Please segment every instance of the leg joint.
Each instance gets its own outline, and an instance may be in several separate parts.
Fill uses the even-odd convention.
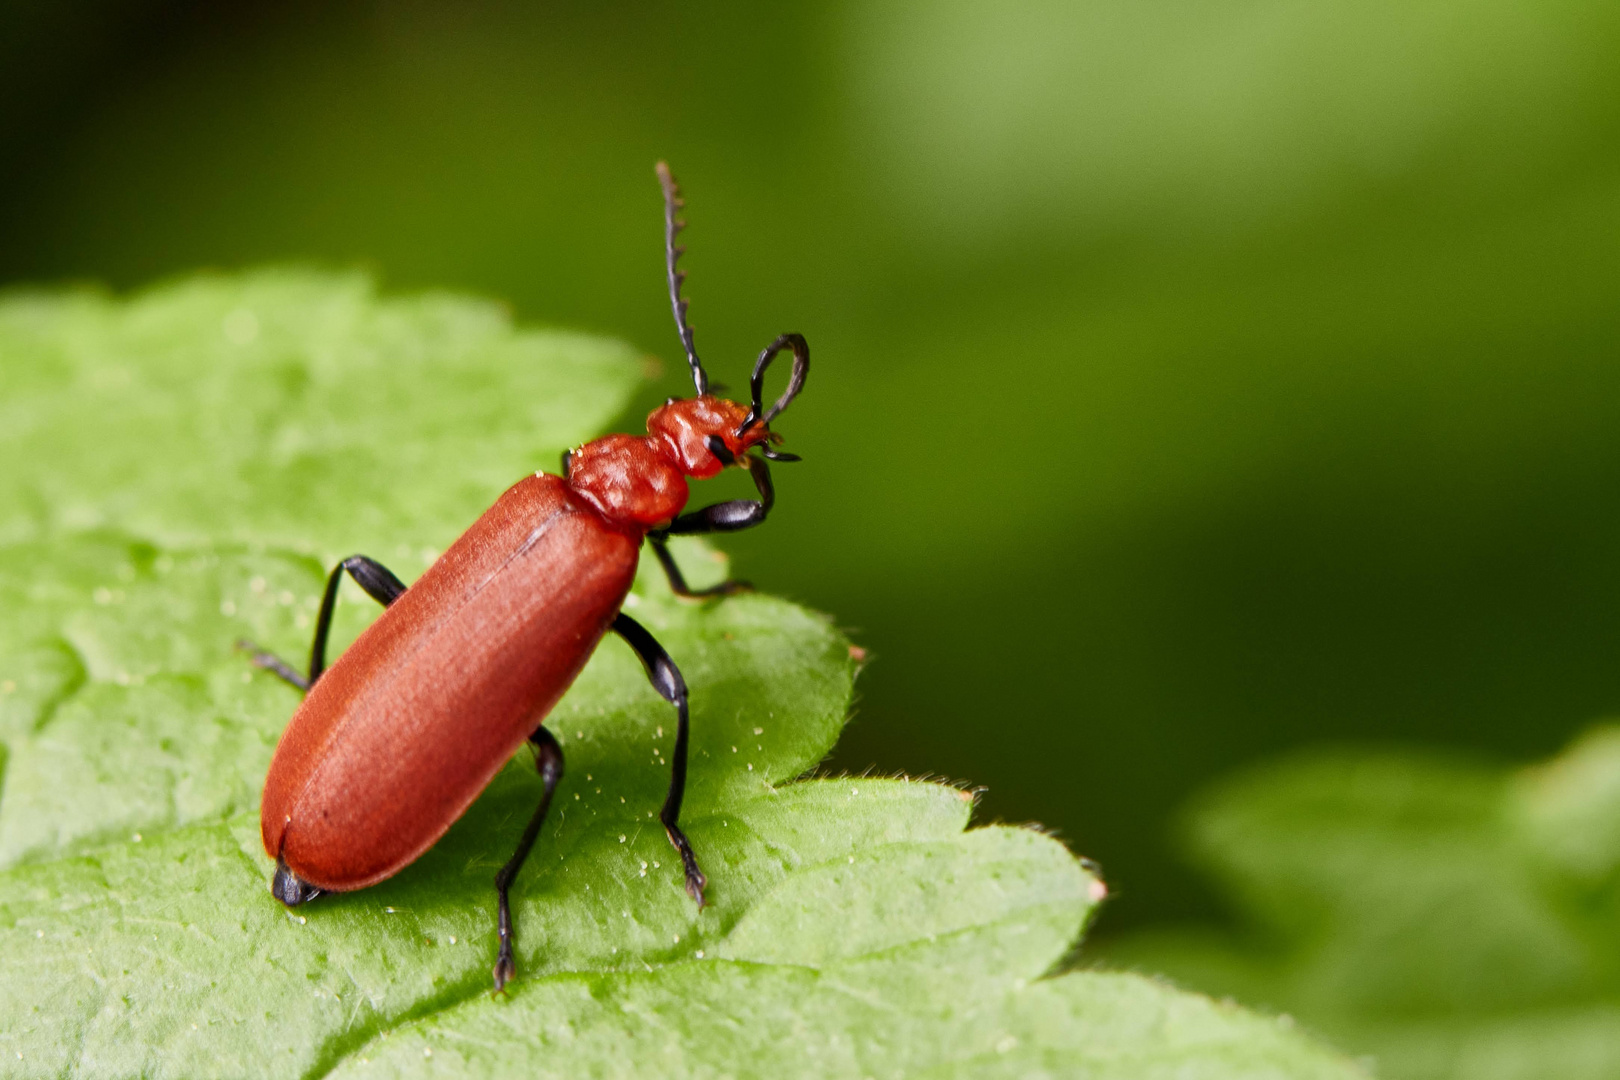
[[[668,701],[680,708],[686,708],[688,696],[688,689],[679,670],[669,657],[663,656],[654,664],[649,666],[649,678],[657,692]]]
[[[386,607],[406,591],[406,587],[388,568],[364,555],[354,555],[342,561],[341,566],[367,594]]]
[[[534,740],[536,768],[547,790],[555,787],[562,780],[565,770],[565,762],[563,753],[553,738],[548,737],[544,740]]]

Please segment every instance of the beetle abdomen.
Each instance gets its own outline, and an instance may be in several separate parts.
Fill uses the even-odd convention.
[[[640,538],[612,528],[557,477],[541,474],[516,484],[366,631],[320,679],[288,724],[270,768],[260,814],[265,850],[310,884],[334,891],[358,889],[389,877],[429,848],[461,814],[567,690],[612,622],[634,577]]]

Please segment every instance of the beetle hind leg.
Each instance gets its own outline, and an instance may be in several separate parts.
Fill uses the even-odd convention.
[[[564,774],[564,757],[560,745],[548,730],[541,726],[528,739],[535,749],[536,767],[542,779],[543,790],[540,802],[521,838],[514,854],[495,876],[498,899],[497,927],[499,942],[498,958],[493,970],[495,992],[501,992],[516,971],[513,950],[513,926],[508,895],[510,886],[525,862],[540,832],[556,787]]]
[[[287,907],[294,907],[307,902],[323,894],[323,890],[301,879],[288,868],[283,860],[278,858],[275,871],[271,883],[271,893]]]
[[[235,647],[248,653],[253,664],[275,675],[296,688],[307,693],[325,670],[327,640],[334,613],[338,587],[345,571],[370,596],[386,608],[406,591],[406,586],[387,568],[367,556],[355,555],[343,560],[331,571],[324,592],[316,623],[308,674],[302,676],[287,662],[247,640],[238,640]]]

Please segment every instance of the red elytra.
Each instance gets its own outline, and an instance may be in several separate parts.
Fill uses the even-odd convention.
[[[701,905],[705,879],[677,819],[684,787],[688,725],[687,689],[677,667],[649,633],[622,612],[644,539],[650,543],[679,595],[724,595],[747,586],[732,582],[698,592],[688,589],[664,543],[670,535],[731,531],[763,522],[775,501],[766,460],[798,460],[777,450],[769,424],[802,389],[808,369],[809,351],[799,334],[783,334],[762,352],[753,370],[750,406],[713,397],[692,343],[676,268],[679,194],[662,162],[670,300],[698,392],[695,398],[671,401],[650,414],[646,436],[608,435],[566,454],[564,475],[535,474],[512,486],[408,589],[373,559],[352,556],[332,571],[322,604],[307,678],[267,653],[254,650],[254,661],[308,691],[274,752],[260,807],[264,849],[278,864],[271,891],[289,907],[329,892],[363,889],[397,873],[434,845],[525,741],[534,745],[545,793],[513,857],[497,877],[500,948],[494,980],[499,990],[515,971],[507,890],[533,844],[562,771],[562,750],[542,724],[610,629],[621,634],[639,654],[655,687],[678,711],[671,786],[660,818],[683,860],[687,889]],[[387,609],[329,669],[324,668],[325,644],[341,574],[346,572]],[[762,498],[722,502],[685,515],[689,478],[710,478],[729,465],[749,469]],[[787,391],[767,410],[760,399],[764,373],[783,349],[795,358]]]

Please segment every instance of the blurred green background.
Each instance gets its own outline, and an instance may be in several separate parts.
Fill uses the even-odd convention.
[[[726,541],[744,577],[835,614],[873,652],[858,713],[832,765],[943,774],[987,785],[990,817],[1042,820],[1104,866],[1119,898],[1100,930],[1212,915],[1213,895],[1173,855],[1166,821],[1190,790],[1240,764],[1299,744],[1373,740],[1460,747],[1491,760],[1546,755],[1620,700],[1620,10],[1607,0],[1168,0],[702,3],[189,3],[160,0],[13,0],[0,6],[0,281],[95,279],[124,289],[191,268],[289,260],[372,267],[392,289],[450,286],[508,298],[519,317],[619,335],[666,361],[643,406],[686,386],[663,294],[655,158],[669,157],[688,194],[689,292],[699,348],[716,376],[739,387],[754,353],[780,330],[802,330],[816,355],[811,386],[777,426],[806,463],[779,469],[779,509],[767,528]]]

